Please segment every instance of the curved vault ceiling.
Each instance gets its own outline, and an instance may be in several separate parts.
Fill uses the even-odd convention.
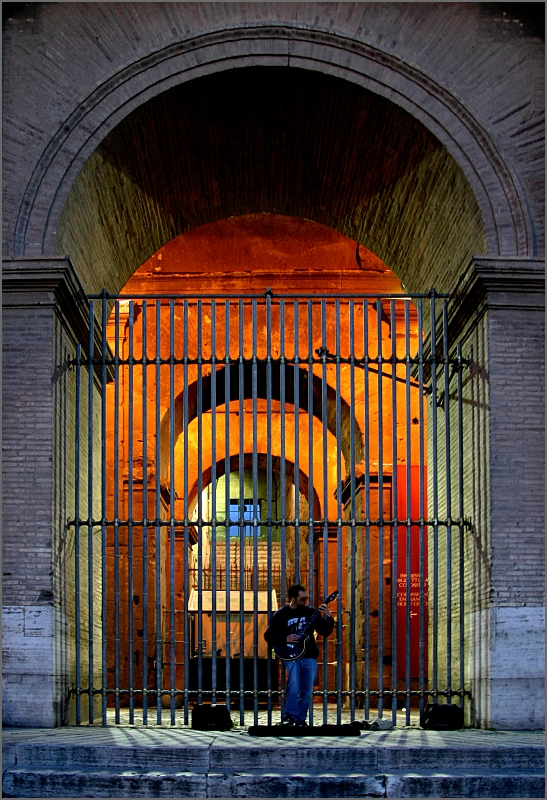
[[[260,213],[224,219],[198,227],[168,242],[139,267],[122,289],[124,294],[185,292],[208,293],[264,293],[269,286],[275,294],[298,292],[304,294],[320,294],[326,292],[342,292],[400,294],[404,291],[395,274],[373,253],[342,234],[328,227],[305,219],[273,214]],[[204,273],[209,274],[206,283],[201,279]]]
[[[119,291],[134,271],[166,242],[198,226],[229,217],[264,212],[313,220],[343,233],[371,250],[397,274],[407,291],[424,291],[434,285],[440,292],[452,289],[472,254],[485,251],[484,233],[478,205],[466,179],[450,154],[420,122],[389,101],[345,80],[294,68],[265,67],[230,70],[185,83],[149,101],[122,121],[103,141],[81,171],[69,195],[57,233],[57,252],[70,255],[87,291]]]

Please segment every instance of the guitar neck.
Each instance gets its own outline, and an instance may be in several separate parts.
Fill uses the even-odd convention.
[[[306,626],[301,635],[306,635],[312,628],[317,618],[321,616],[321,612],[318,610],[316,610],[310,619]]]
[[[302,633],[301,635],[306,635],[312,628],[316,620],[320,615],[320,611],[316,611],[312,616],[309,621]]]

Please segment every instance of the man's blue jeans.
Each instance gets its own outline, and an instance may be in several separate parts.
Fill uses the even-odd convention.
[[[304,657],[292,662],[285,662],[287,676],[285,714],[290,716],[297,722],[305,721],[312,700],[313,692],[313,688],[317,674],[317,660],[313,658],[308,658]]]

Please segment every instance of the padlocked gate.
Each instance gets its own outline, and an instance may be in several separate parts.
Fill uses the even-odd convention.
[[[75,642],[74,702],[77,722],[188,721],[189,708],[196,702],[225,702],[241,722],[275,721],[284,708],[284,671],[262,637],[270,616],[287,601],[287,588],[296,581],[306,586],[313,606],[338,588],[333,635],[320,641],[319,676],[310,720],[339,721],[386,714],[409,724],[413,708],[422,710],[426,702],[464,702],[464,561],[466,526],[463,510],[463,361],[460,345],[449,341],[448,298],[434,294],[409,296],[275,295],[269,289],[265,295],[224,296],[143,295],[90,297],[90,347],[77,349],[75,363],[75,515],[69,524],[74,536],[74,613],[70,620]]]

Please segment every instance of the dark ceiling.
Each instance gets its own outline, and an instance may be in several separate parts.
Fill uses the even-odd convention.
[[[441,143],[415,118],[391,102],[347,81],[305,70],[261,67],[225,71],[181,85],[142,105],[108,135],[84,167],[69,196],[58,231],[57,247],[112,290],[120,288],[135,270],[165,242],[197,226],[228,217],[263,212],[302,217],[327,225],[362,243],[393,269],[409,291],[423,286],[452,287],[454,277],[473,252],[484,252],[483,226],[476,200],[463,174]]]

